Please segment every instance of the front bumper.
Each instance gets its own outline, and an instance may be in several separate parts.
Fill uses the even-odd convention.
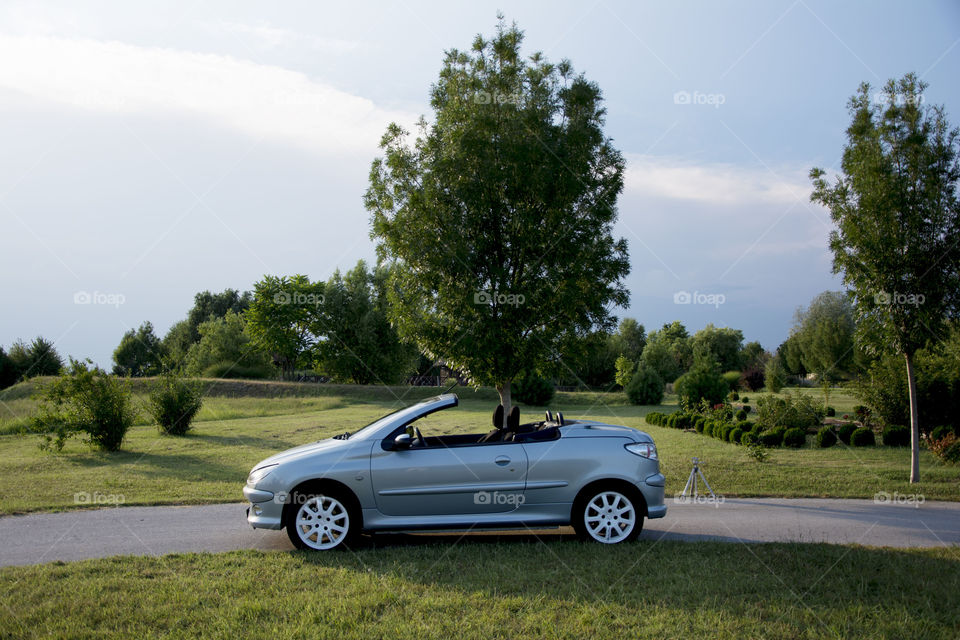
[[[246,486],[243,489],[243,495],[252,504],[246,509],[247,522],[254,528],[272,529],[277,530],[282,528],[283,503],[276,499],[273,493]]]

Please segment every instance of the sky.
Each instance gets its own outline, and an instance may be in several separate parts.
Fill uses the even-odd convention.
[[[391,121],[410,127],[421,114],[431,119],[428,96],[447,49],[467,49],[477,33],[493,34],[499,11],[525,31],[524,52],[542,51],[553,62],[565,58],[602,89],[607,109],[606,133],[628,161],[616,232],[629,241],[631,305],[614,313],[635,318],[650,331],[678,318],[693,332],[709,323],[737,328],[772,351],[788,335],[794,311],[822,291],[841,289],[826,244],[831,225],[828,213],[809,201],[811,167],[837,170],[849,120],[845,103],[863,81],[878,89],[889,79],[914,71],[930,84],[925,100],[945,107],[952,123],[960,124],[960,2],[819,2],[812,0],[748,2],[513,2],[258,3],[230,2],[3,2],[0,19],[0,346],[43,335],[65,356],[91,358],[106,369],[123,333],[149,319],[160,336],[189,309],[198,290],[249,289],[265,274],[306,274],[316,281],[375,257],[362,197],[380,137]]]

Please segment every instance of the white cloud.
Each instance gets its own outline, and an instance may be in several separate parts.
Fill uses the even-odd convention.
[[[764,168],[751,169],[725,164],[713,164],[699,165],[663,157],[628,154],[624,189],[630,194],[674,200],[702,202],[716,205],[769,204],[782,204],[786,206],[799,200],[806,202],[810,192],[810,185],[801,171],[791,170],[773,172]]]
[[[0,87],[15,90],[36,98],[109,113],[164,111],[193,114],[254,136],[286,141],[318,152],[373,154],[388,122],[395,121],[411,126],[417,115],[380,108],[369,100],[316,81],[302,73],[225,56],[83,39],[0,36],[0,58],[8,62],[0,67]]]
[[[297,47],[341,55],[355,51],[361,47],[362,43],[356,41],[334,38],[323,37],[302,33],[289,29],[272,26],[266,23],[254,25],[232,22],[223,22],[207,25],[211,31],[221,31],[231,34],[260,49],[268,50]]]

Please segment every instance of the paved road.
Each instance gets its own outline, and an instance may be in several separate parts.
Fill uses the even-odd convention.
[[[960,503],[928,502],[918,506],[894,503],[877,504],[872,500],[792,499],[730,499],[718,504],[678,504],[668,500],[669,512],[665,519],[647,521],[641,538],[689,541],[716,540],[735,542],[778,542],[782,541],[850,543],[874,546],[917,547],[960,545]],[[0,517],[0,566],[76,560],[126,554],[145,555],[200,551],[216,552],[240,549],[288,550],[293,548],[283,531],[252,530],[245,522],[245,504],[223,504],[204,506],[166,507],[119,507],[94,510]],[[475,544],[494,538],[500,540],[561,539],[571,537],[569,528],[520,534],[487,533],[470,535],[465,542]],[[421,544],[426,534],[404,535],[378,535],[367,544],[382,546]],[[460,539],[446,533],[440,538]]]

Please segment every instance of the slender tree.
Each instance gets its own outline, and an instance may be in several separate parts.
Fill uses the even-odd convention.
[[[837,227],[830,237],[835,272],[843,274],[845,284],[852,290],[859,331],[867,348],[894,348],[904,359],[908,381],[912,435],[911,482],[918,482],[920,437],[914,357],[918,349],[945,336],[950,318],[956,318],[960,302],[960,206],[955,192],[960,174],[958,163],[958,130],[949,126],[944,108],[923,104],[924,83],[911,73],[896,81],[887,82],[880,103],[871,101],[870,85],[864,83],[848,105],[852,120],[843,154],[841,174],[831,184],[824,170],[816,167],[810,172],[814,187],[812,199],[828,208]]]
[[[403,337],[417,344],[430,358],[442,358],[477,384],[494,384],[506,409],[511,405],[510,389],[513,378],[558,352],[565,338],[613,326],[610,307],[626,305],[629,296],[621,281],[629,271],[626,240],[613,238],[617,198],[623,187],[624,159],[603,132],[605,113],[599,86],[574,73],[570,62],[550,63],[539,52],[524,60],[520,52],[523,33],[514,25],[507,28],[502,19],[492,40],[477,36],[470,51],[449,50],[431,94],[434,121],[420,120],[418,138],[411,143],[405,130],[392,123],[380,143],[385,156],[374,161],[365,198],[380,259],[393,265],[390,314]]]

